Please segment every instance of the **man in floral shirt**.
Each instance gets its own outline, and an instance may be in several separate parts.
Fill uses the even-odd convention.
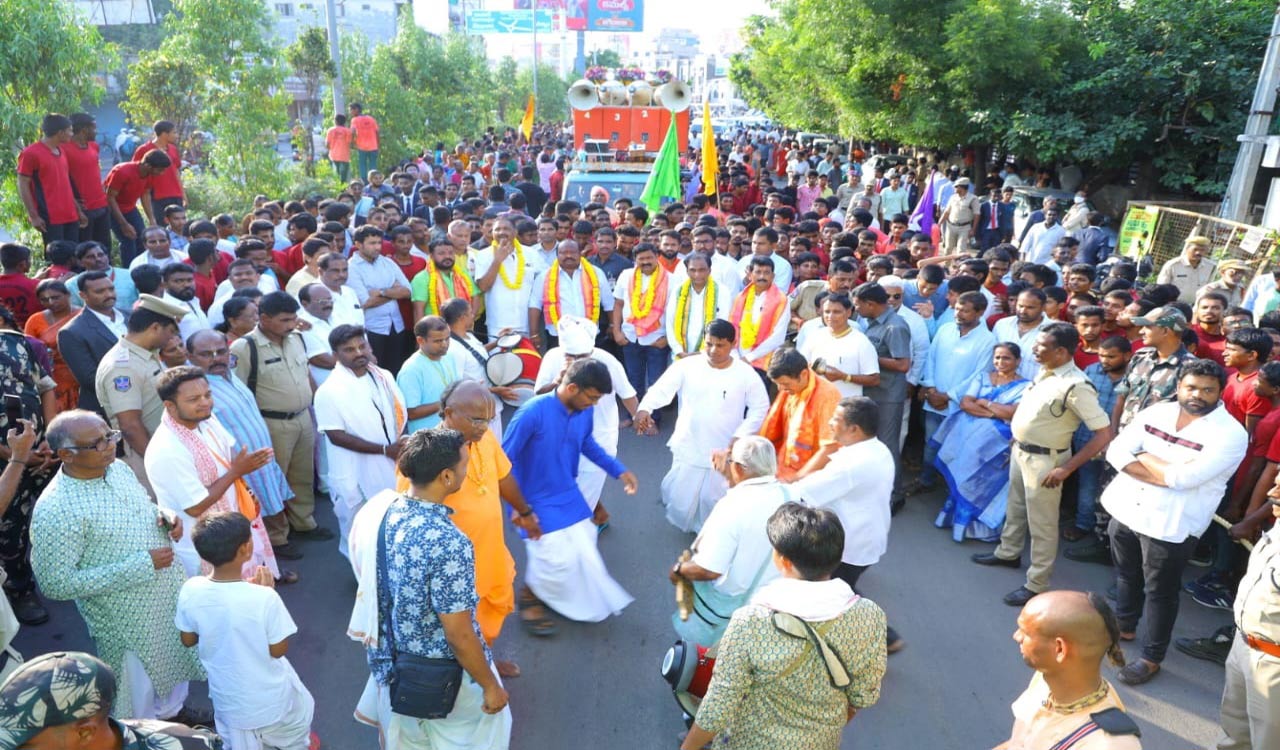
[[[46,654],[24,664],[0,686],[0,747],[48,750],[75,747],[99,747],[114,750],[221,750],[224,745],[218,736],[208,731],[165,722],[138,720],[118,720],[109,717],[117,694],[116,676],[105,663],[88,654],[76,652]]]

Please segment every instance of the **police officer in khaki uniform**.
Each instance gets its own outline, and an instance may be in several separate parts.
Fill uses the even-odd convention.
[[[955,191],[944,208],[939,220],[942,230],[942,248],[939,254],[952,254],[962,252],[967,248],[968,241],[976,236],[976,221],[980,212],[980,200],[970,192],[971,184],[969,178],[960,178],[953,183]]]
[[[259,302],[259,325],[230,346],[236,374],[252,391],[269,432],[276,461],[285,475],[294,497],[286,502],[284,512],[263,518],[277,557],[297,560],[302,554],[288,542],[290,530],[303,537],[318,540],[333,538],[333,533],[318,526],[313,516],[315,503],[314,486],[316,431],[310,410],[315,386],[309,371],[308,356],[301,335],[296,331],[298,302],[285,292],[277,291],[263,296]]]
[[[1101,661],[1106,655],[1116,667],[1124,665],[1124,656],[1119,647],[1119,625],[1102,595],[1072,591],[1052,591],[1029,602],[1020,613],[1014,638],[1027,665],[1037,671],[1030,684],[1012,705],[1015,722],[1009,739],[994,750],[1141,750],[1139,726],[1124,712],[1124,706],[1112,685],[1101,676]]]
[[[1235,599],[1234,610],[1237,633],[1226,662],[1225,684],[1221,705],[1220,723],[1223,733],[1216,745],[1218,750],[1268,750],[1280,747],[1280,521],[1264,534],[1250,556],[1247,571],[1239,586]],[[1280,478],[1270,492],[1273,514],[1280,520]]]
[[[164,368],[157,353],[179,330],[178,322],[188,310],[156,296],[142,294],[128,322],[126,333],[105,355],[99,363],[95,378],[95,389],[99,403],[112,428],[122,432],[123,459],[144,486],[154,496],[145,472],[143,457],[150,437],[160,424],[164,409],[155,387],[155,379]]]
[[[1059,509],[1063,481],[1108,444],[1113,435],[1109,417],[1100,407],[1095,388],[1073,361],[1079,338],[1075,327],[1060,322],[1047,325],[1038,335],[1032,352],[1041,369],[1032,386],[1026,390],[1010,424],[1013,437],[1007,514],[1000,544],[992,553],[973,555],[972,560],[979,564],[1021,568],[1021,556],[1029,527],[1031,535],[1031,561],[1025,584],[1004,597],[1005,604],[1023,607],[1034,595],[1047,590],[1056,555],[1059,535]],[[1071,453],[1072,436],[1082,422],[1095,433],[1076,455]]]

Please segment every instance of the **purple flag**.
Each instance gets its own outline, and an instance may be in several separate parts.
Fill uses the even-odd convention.
[[[934,182],[937,172],[931,172],[927,185],[923,187],[920,198],[909,220],[908,228],[914,231],[919,231],[931,236],[934,220],[934,209],[935,205],[934,194]]]

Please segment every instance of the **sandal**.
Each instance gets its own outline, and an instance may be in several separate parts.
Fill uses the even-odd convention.
[[[529,635],[537,637],[549,637],[558,633],[558,627],[548,614],[546,605],[538,599],[530,592],[525,591],[520,597],[518,604],[518,618],[523,628]]]
[[[1068,542],[1075,542],[1090,535],[1091,531],[1081,529],[1075,526],[1070,526],[1065,528],[1061,531],[1061,535],[1064,540]]]
[[[295,584],[300,581],[300,576],[296,571],[288,570],[281,571],[280,577],[276,579],[276,585],[286,585]]]
[[[1144,684],[1149,681],[1160,672],[1161,668],[1159,664],[1141,658],[1130,663],[1118,672],[1118,676],[1121,682],[1133,686]]]
[[[494,664],[499,676],[505,679],[518,678],[521,674],[521,669],[514,661],[504,660],[499,660],[495,659]]]

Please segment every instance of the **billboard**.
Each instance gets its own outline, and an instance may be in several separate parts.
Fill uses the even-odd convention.
[[[615,33],[624,32],[643,32],[644,22],[644,9],[643,0],[582,0],[587,5],[585,30]],[[575,5],[580,0],[567,0],[570,6]]]
[[[533,10],[515,11],[470,10],[466,13],[468,34],[529,34],[533,32]],[[554,17],[551,11],[539,9],[537,13],[538,18],[537,29],[538,33],[552,33],[554,29]]]

